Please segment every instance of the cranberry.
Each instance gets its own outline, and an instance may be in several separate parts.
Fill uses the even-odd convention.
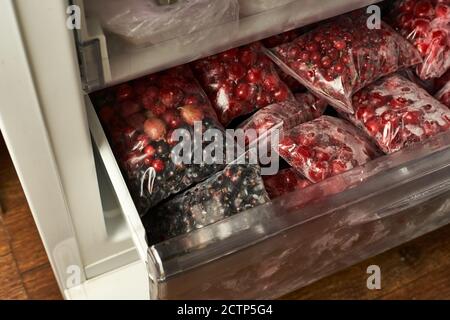
[[[147,88],[144,94],[142,95],[141,100],[141,101],[143,105],[146,109],[151,109],[152,106],[158,101],[159,97],[159,89],[156,87],[152,86],[152,87]]]
[[[163,114],[162,118],[167,125],[169,127],[173,129],[177,128],[181,126],[182,122],[179,116],[173,111],[169,111],[164,114]]]
[[[131,98],[133,94],[133,90],[131,86],[128,84],[121,84],[123,85],[119,85],[116,90],[116,98],[118,102],[127,100]]]
[[[262,79],[262,73],[260,69],[256,68],[252,68],[248,71],[247,78],[248,82],[253,83],[259,83]]]
[[[420,2],[419,0],[415,6],[414,12],[415,16],[422,17],[430,16],[433,15],[433,7],[430,1],[428,0],[421,0]]]
[[[338,50],[342,50],[346,48],[346,42],[343,40],[335,40],[334,43],[334,47]]]
[[[233,63],[229,66],[229,70],[228,71],[230,79],[237,81],[241,79],[245,76],[246,72],[245,68],[242,64],[238,63]]]
[[[154,168],[157,173],[159,173],[163,172],[165,168],[165,164],[164,161],[160,160],[161,159],[157,159],[152,162],[151,167]]]
[[[241,83],[236,87],[235,91],[235,95],[238,99],[243,100],[249,100],[251,97],[252,92],[252,88],[249,84],[245,83]]]
[[[161,98],[161,102],[166,106],[168,106],[172,107],[177,105],[182,101],[183,97],[183,93],[178,88],[172,87],[170,88],[163,88],[160,93]]]
[[[132,101],[125,101],[121,104],[120,109],[120,113],[123,118],[126,118],[140,111],[140,107],[139,104]]]

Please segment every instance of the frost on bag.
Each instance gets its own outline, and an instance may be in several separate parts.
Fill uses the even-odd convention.
[[[265,55],[261,44],[258,42],[247,46],[231,49],[220,54],[196,61],[193,64],[196,74],[206,91],[211,101],[222,124],[227,125],[235,118],[251,113],[256,110],[271,104],[295,99],[287,86],[280,79],[276,72],[273,62]]]
[[[208,129],[214,129],[223,130],[206,96],[186,65],[155,74],[96,93],[93,97],[103,126],[108,137],[114,153],[125,176],[133,198],[140,214],[145,214],[148,209],[170,196],[188,188],[195,183],[203,180],[223,168],[220,164],[205,165],[203,158],[194,162],[194,144],[190,143],[187,153],[179,155],[187,157],[187,162],[175,162],[172,153],[174,147],[178,144],[173,135],[175,129],[182,134],[181,142],[193,141],[194,129],[201,134]]]
[[[328,116],[323,116],[312,121],[302,124],[287,132],[279,144],[279,153],[290,165],[301,173],[312,182],[316,183],[364,164],[369,161],[375,158],[379,155],[378,151],[367,138],[365,134],[344,120]]]
[[[416,49],[387,25],[381,22],[381,29],[368,29],[366,16],[358,11],[334,19],[301,36],[290,43],[275,47],[269,54],[283,69],[292,75],[312,92],[328,100],[330,104],[344,112],[350,113],[354,112],[351,98],[353,94],[370,83],[385,75],[395,72],[397,69],[417,64],[422,61],[420,55]]]
[[[436,98],[445,105],[449,108],[450,108],[450,81],[436,94]]]
[[[256,134],[253,136],[249,134],[247,136],[247,143],[252,143],[258,138],[264,138],[264,134],[269,134],[273,130],[280,129],[278,130],[286,131],[302,123],[312,120],[321,116],[324,112],[327,106],[327,102],[323,99],[317,98],[313,95],[309,93],[296,94],[296,101],[288,101],[271,105],[261,109],[239,126],[239,129],[243,129],[246,133],[253,129]]]
[[[423,58],[423,63],[418,66],[416,71],[419,76],[423,80],[442,76],[450,66],[450,0],[397,0],[394,4],[391,16],[397,30],[412,43],[418,50]]]
[[[266,190],[270,198],[274,199],[296,190],[300,190],[305,188],[311,185],[311,182],[300,175],[298,172],[291,168],[281,170],[278,174],[271,176],[264,176],[263,178]]]
[[[169,5],[161,5],[158,0],[90,0],[85,1],[89,14],[99,17],[103,27],[110,32],[137,46],[151,45],[177,38],[182,38],[184,43],[195,41],[208,36],[207,32],[216,26],[229,22],[238,21],[239,17],[239,8],[237,0],[222,0],[218,1],[204,0],[179,0]],[[200,35],[188,36],[199,31],[206,32]]]
[[[144,225],[147,231],[149,242],[153,244],[181,235],[191,232],[236,214],[264,204],[270,201],[261,176],[261,168],[257,165],[249,165],[230,164],[224,171],[220,172],[182,194],[155,208],[144,219]]]
[[[398,75],[391,75],[378,81],[357,93],[353,98],[353,102],[356,113],[348,117],[356,125],[362,128],[378,145],[384,152],[389,154],[400,150],[417,142],[422,141],[441,132],[447,131],[450,127],[450,110],[430,95],[426,91],[415,84]]]

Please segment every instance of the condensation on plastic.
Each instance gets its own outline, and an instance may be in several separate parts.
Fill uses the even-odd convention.
[[[414,83],[398,75],[393,74],[380,80],[357,93],[353,98],[353,103],[356,111],[354,115],[345,115],[356,125],[364,130],[377,144],[385,153],[392,153],[442,132],[450,129],[450,110]]]
[[[147,232],[147,237],[150,244],[158,243],[196,230],[236,214],[264,204],[270,201],[261,176],[261,169],[258,165],[242,164],[230,164],[225,169],[185,192],[157,207],[150,213],[142,219]]]
[[[302,123],[312,120],[321,116],[324,112],[327,106],[327,102],[323,99],[317,98],[313,95],[309,93],[295,94],[296,101],[288,101],[271,105],[259,110],[237,128],[244,130],[244,131],[255,130],[257,134],[254,138],[260,138],[266,133],[270,132],[273,128],[279,129],[284,132]],[[251,136],[250,134],[249,137],[248,143],[252,143]]]
[[[450,108],[450,81],[436,94],[436,98],[445,105],[449,108]]]
[[[249,45],[237,48],[231,49],[220,54],[212,56],[196,61],[192,64],[196,75],[205,89],[222,124],[226,126],[234,119],[247,114],[271,104],[290,100],[295,101],[294,97],[285,83],[281,81],[275,69],[275,65],[264,53],[262,44],[258,41]]]
[[[142,47],[160,43],[177,38],[184,44],[208,40],[212,36],[208,32],[212,27],[235,21],[237,30],[239,19],[239,5],[237,0],[222,0],[218,1],[204,0],[179,0],[169,5],[160,5],[157,0],[87,0],[86,4],[89,15],[99,17],[102,25],[107,31],[116,35],[137,47]]]
[[[364,164],[380,155],[379,151],[374,146],[368,139],[363,132],[359,130],[344,120],[328,116],[323,116],[312,121],[301,124],[291,130],[284,133],[284,137],[280,142],[278,151],[281,157],[287,161],[290,165],[301,173],[312,182],[316,183]]]
[[[269,10],[275,8],[279,6],[285,5],[291,2],[296,1],[294,0],[239,0],[240,10],[241,14],[245,16],[248,16],[263,12],[264,11]]]
[[[381,77],[392,73],[402,68],[411,66],[422,62],[419,52],[407,41],[382,21],[380,28],[371,29],[367,27],[367,16],[358,11],[339,17],[321,25],[291,42],[277,47],[267,52],[270,57],[287,73],[295,78],[312,92],[325,99],[332,105],[343,112],[354,113],[351,97],[354,93]]]
[[[280,170],[276,175],[268,176],[263,176],[264,184],[267,192],[271,199],[275,199],[288,193],[292,192],[296,190],[303,189],[311,185],[311,182],[303,177],[297,171],[292,168]]]
[[[268,205],[245,212],[182,237],[170,240],[149,249],[151,297],[158,299],[273,299],[298,289],[322,278],[450,223],[450,133],[445,133],[416,145],[414,149],[405,149],[392,155],[381,157],[362,166],[309,187],[283,196]],[[318,194],[322,194],[319,201],[310,201]]]
[[[216,129],[223,132],[223,128],[219,123],[208,99],[187,65],[185,65],[151,75],[92,94],[92,99],[109,140],[115,156],[125,176],[132,196],[140,215],[146,214],[147,210],[172,195],[185,190],[192,185],[223,169],[223,164],[219,163],[207,164],[202,159],[199,164],[194,161],[195,154],[194,150],[195,146],[189,146],[191,153],[191,163],[175,164],[171,155],[173,148],[178,142],[173,140],[173,132],[177,129],[184,129],[189,138],[183,136],[182,141],[188,138],[192,141],[194,136],[195,122],[202,122],[201,130]],[[202,142],[202,147],[207,146],[208,142]]]
[[[450,0],[428,0],[424,1],[412,0],[401,0],[395,2],[392,12],[392,19],[399,32],[415,45],[423,57],[423,63],[417,67],[417,73],[421,79],[425,80],[442,76],[450,66]]]

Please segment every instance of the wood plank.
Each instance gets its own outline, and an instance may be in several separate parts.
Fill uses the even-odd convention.
[[[0,175],[2,178],[0,184],[0,196],[4,211],[2,215],[3,224],[9,235],[10,246],[16,260],[20,272],[25,272],[46,264],[48,260],[25,196],[9,155],[5,147],[0,152]]]
[[[36,300],[62,300],[62,296],[61,294],[52,270],[49,264],[47,264],[41,267],[27,272],[23,274],[23,282],[28,294],[29,299]]]
[[[441,278],[446,279],[450,274],[450,225],[424,236],[351,267],[288,295],[282,298],[291,300],[310,299],[376,299],[385,296],[394,296],[397,291],[400,298],[404,288],[420,281],[424,276],[431,277],[432,281],[439,282]],[[371,265],[379,265],[382,273],[382,289],[374,291],[368,290],[366,284],[367,279],[366,268]],[[447,289],[435,288],[433,295],[449,299],[448,290],[450,286],[450,281],[447,281]],[[439,270],[442,266],[446,266],[448,276],[444,277],[434,271]]]
[[[3,256],[10,253],[11,251],[10,244],[10,239],[8,234],[4,226],[3,225],[2,218],[0,215],[0,256]],[[1,212],[0,214],[1,216]]]
[[[12,254],[8,254],[0,257],[0,300],[24,299],[28,298],[27,294],[23,285],[22,280],[17,268],[14,258]]]

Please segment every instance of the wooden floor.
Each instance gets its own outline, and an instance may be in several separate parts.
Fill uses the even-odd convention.
[[[347,269],[287,296],[283,299],[450,299],[450,225],[411,242]],[[4,209],[0,217],[0,299],[62,299],[57,286],[28,206],[10,158],[0,136],[0,203]],[[382,271],[382,291],[369,291],[366,286],[367,275],[366,270],[369,265],[379,265]]]

